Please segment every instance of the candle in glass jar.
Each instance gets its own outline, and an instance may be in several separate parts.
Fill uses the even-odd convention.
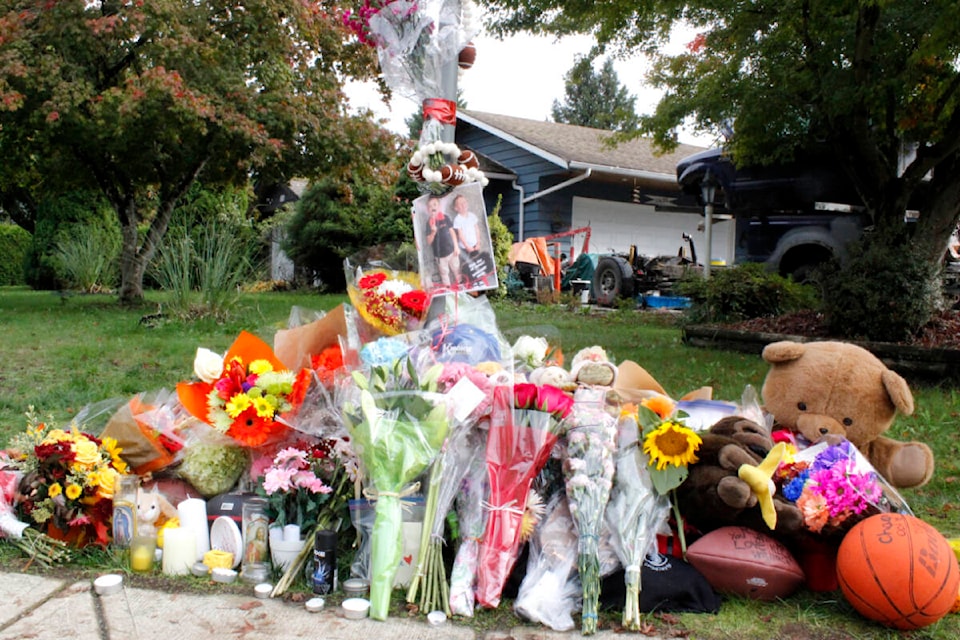
[[[132,571],[139,572],[148,572],[152,570],[156,552],[156,538],[152,536],[135,536],[130,542],[129,550],[130,556],[130,566]]]
[[[195,535],[192,530],[178,527],[165,529],[164,533],[162,567],[163,573],[169,575],[185,575],[190,573],[190,568],[195,563],[196,549]]]

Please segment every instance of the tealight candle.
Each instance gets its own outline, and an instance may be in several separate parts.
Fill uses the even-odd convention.
[[[154,536],[134,536],[131,540],[129,545],[130,563],[131,570],[137,572],[148,572],[152,570],[156,553],[156,545],[157,541]]]
[[[192,530],[181,528],[167,528],[164,533],[162,568],[164,574],[171,575],[185,575],[190,573],[191,566],[195,563],[196,549],[195,535]]]
[[[197,498],[189,498],[179,503],[177,509],[181,528],[189,530],[193,533],[195,541],[195,556],[194,561],[202,561],[205,553],[210,550],[210,543],[206,505],[204,500]]]

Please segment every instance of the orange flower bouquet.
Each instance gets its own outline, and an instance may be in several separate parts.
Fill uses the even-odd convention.
[[[280,439],[286,432],[288,425],[287,417],[294,411],[304,394],[303,386],[309,383],[309,376],[299,376],[285,368],[267,344],[250,333],[242,332],[223,358],[209,350],[199,347],[194,366],[199,381],[178,383],[177,392],[183,406],[194,416],[246,447],[256,447]]]

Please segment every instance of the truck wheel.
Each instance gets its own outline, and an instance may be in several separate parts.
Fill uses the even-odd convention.
[[[622,297],[627,298],[632,297],[634,293],[633,270],[625,259],[614,256],[606,256],[600,258],[594,273],[593,282],[593,292],[598,305],[610,307],[614,306],[617,300]]]

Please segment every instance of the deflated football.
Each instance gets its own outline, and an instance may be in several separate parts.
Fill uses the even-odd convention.
[[[791,553],[784,545],[767,535],[745,527],[727,526],[708,533],[688,547],[687,561],[696,568],[718,592],[728,593],[759,600],[772,600],[789,596],[804,583],[804,573]]]

